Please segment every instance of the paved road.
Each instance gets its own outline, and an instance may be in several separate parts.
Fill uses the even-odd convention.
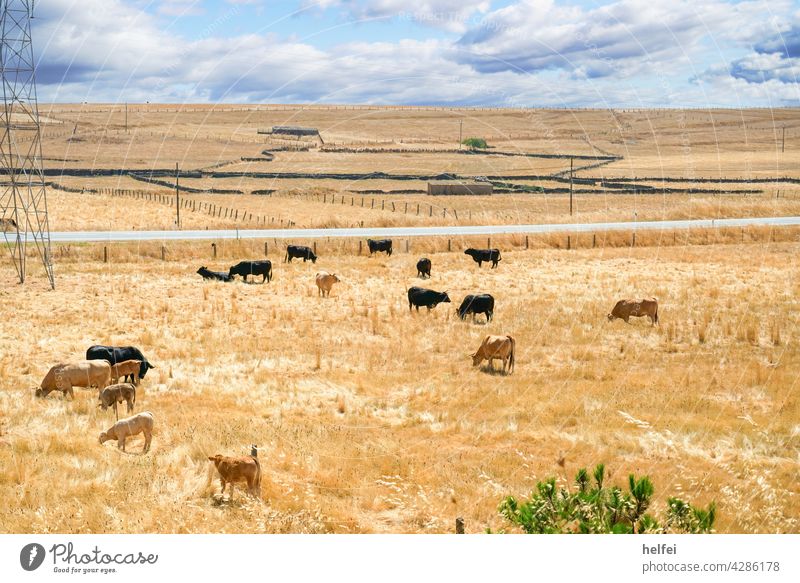
[[[535,234],[561,232],[568,233],[614,231],[675,230],[699,228],[761,226],[800,226],[800,216],[754,218],[621,222],[557,224],[458,226],[367,228],[313,229],[191,230],[153,231],[95,231],[51,232],[52,243],[147,241],[174,241],[240,239],[288,239],[297,240],[340,237],[338,238],[457,236],[495,235],[510,234]]]

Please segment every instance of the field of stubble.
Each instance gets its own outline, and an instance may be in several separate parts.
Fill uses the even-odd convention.
[[[211,261],[174,257],[165,263],[114,247],[114,263],[64,257],[58,262],[58,290],[48,291],[34,278],[24,288],[10,283],[0,288],[0,467],[0,529],[4,532],[140,533],[145,532],[451,532],[455,516],[464,516],[468,533],[505,527],[495,508],[504,494],[526,495],[537,481],[553,474],[563,482],[580,467],[605,462],[614,483],[622,484],[630,472],[652,476],[660,509],[670,494],[701,504],[717,501],[719,533],[799,532],[800,412],[798,402],[800,261],[798,243],[756,244],[568,251],[544,249],[506,252],[498,270],[479,269],[460,253],[433,253],[433,279],[421,285],[448,291],[455,303],[470,292],[491,292],[497,299],[495,319],[489,326],[457,321],[452,304],[442,304],[430,313],[409,313],[404,290],[421,282],[414,277],[417,254],[396,253],[392,258],[324,255],[316,265],[275,263],[275,280],[267,286],[203,282],[194,272],[200,264],[226,269],[234,257]],[[114,416],[96,409],[96,392],[78,388],[74,402],[56,395],[37,401],[32,390],[55,362],[81,359],[88,345],[97,343],[139,346],[156,366],[139,388],[136,411],[153,411],[156,423],[151,453],[139,456],[140,438],[130,442],[127,455],[96,439]],[[262,501],[247,500],[240,488],[233,503],[214,501],[219,486],[206,455],[244,455],[252,442],[261,445]],[[488,333],[514,335],[518,351],[516,372],[507,376],[473,368],[468,356]],[[653,295],[660,299],[660,327],[640,321],[609,323],[605,317],[616,298]],[[328,299],[319,299],[312,278],[320,268],[337,273],[343,280]],[[2,281],[13,282],[13,273],[3,264]]]

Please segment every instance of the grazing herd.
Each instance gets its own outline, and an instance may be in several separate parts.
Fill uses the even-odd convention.
[[[110,440],[117,441],[118,448],[124,452],[127,438],[144,434],[143,454],[149,451],[154,427],[154,415],[148,411],[132,415],[136,402],[136,387],[154,367],[138,348],[132,346],[120,347],[96,345],[89,348],[83,361],[57,364],[51,367],[35,392],[36,397],[45,397],[54,390],[74,398],[74,386],[98,390],[98,407],[105,411],[112,407],[116,422],[98,436],[100,444]],[[229,499],[233,497],[234,482],[246,482],[249,494],[259,497],[261,478],[261,468],[254,445],[250,456],[234,457],[220,455],[208,456],[219,474],[223,494],[230,484]],[[490,370],[494,371],[494,360],[501,360],[504,375],[514,372],[516,341],[511,335],[487,335],[471,358],[475,367],[488,360]],[[240,261],[226,271],[212,271],[203,266],[196,272],[205,279],[230,282],[238,276],[248,283],[248,277],[262,276],[262,284],[272,281],[272,263],[268,260]],[[659,323],[657,299],[619,300],[608,315],[609,320],[622,319],[627,323],[631,317],[648,317],[653,325]],[[474,324],[477,314],[484,314],[487,323],[492,322],[496,300],[491,294],[467,294],[455,312],[463,322],[470,313]],[[447,293],[412,285],[407,291],[409,310],[425,307],[429,311],[441,303],[452,303]],[[492,269],[497,268],[502,255],[498,249],[470,249],[465,251],[480,267],[483,262],[491,262]],[[334,284],[342,281],[336,274],[321,270],[314,276],[320,297],[329,297]],[[288,245],[284,261],[290,262],[295,258],[316,263],[317,256],[310,247]],[[370,255],[380,252],[392,256],[392,241],[367,239]],[[417,276],[422,279],[431,278],[432,261],[422,257],[416,264]],[[119,420],[118,405],[124,403],[129,417]]]

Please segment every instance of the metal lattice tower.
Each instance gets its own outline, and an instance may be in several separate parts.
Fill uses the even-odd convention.
[[[50,285],[54,288],[54,276],[50,246],[50,236],[44,176],[42,166],[41,138],[35,79],[35,65],[31,35],[31,22],[34,0],[0,0],[2,11],[0,15],[0,69],[3,103],[0,107],[0,222],[0,228],[18,274],[20,283],[24,283],[26,274],[26,254],[28,243],[32,242],[44,266]]]

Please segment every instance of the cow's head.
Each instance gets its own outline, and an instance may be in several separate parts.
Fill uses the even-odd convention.
[[[479,351],[474,354],[470,355],[473,361],[473,366],[477,366],[482,362],[483,358],[483,357],[479,355],[481,351]]]
[[[317,259],[317,258],[316,254],[312,251],[309,251],[309,257],[314,265]]]
[[[222,457],[220,454],[216,454],[216,455],[208,457],[208,460],[213,462],[217,467],[222,459]]]
[[[100,433],[99,438],[99,443],[102,444],[106,441],[110,440],[112,438],[108,436],[108,435],[106,431],[104,431]]]
[[[464,254],[471,255],[474,253],[475,249],[473,248],[469,248],[464,251]]]
[[[341,280],[336,274],[331,274],[332,280],[333,278],[334,283],[338,283],[342,281]]]
[[[614,320],[615,316],[611,313],[610,312],[607,316],[608,320],[610,321]]]
[[[441,302],[446,303],[451,303],[451,301],[449,297],[447,292],[443,292]]]
[[[39,398],[45,396],[45,394],[42,388],[36,388],[35,393],[35,397]]]
[[[139,379],[143,379],[149,369],[153,369],[157,368],[146,360],[143,360],[140,365],[139,375]]]
[[[204,265],[197,270],[197,274],[198,274],[202,275],[207,269]]]

